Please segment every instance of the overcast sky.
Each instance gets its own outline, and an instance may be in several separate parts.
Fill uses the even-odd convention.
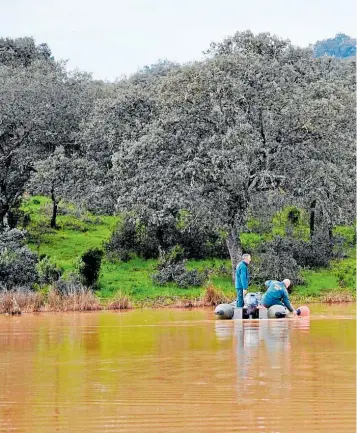
[[[33,36],[37,43],[47,42],[56,59],[68,59],[68,69],[78,68],[93,73],[94,78],[112,80],[124,74],[134,73],[140,67],[154,63],[160,59],[184,62],[201,58],[202,51],[208,48],[211,41],[219,41],[237,31],[251,30],[255,33],[266,31],[291,40],[293,44],[305,46],[325,38],[334,37],[336,33],[345,33],[356,38],[356,11],[355,0],[177,0],[6,0],[0,0],[0,36],[5,37]]]

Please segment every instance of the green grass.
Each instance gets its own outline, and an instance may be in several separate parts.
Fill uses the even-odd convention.
[[[66,271],[74,270],[77,259],[83,253],[90,248],[101,247],[109,239],[114,228],[119,220],[119,217],[109,216],[104,216],[96,217],[87,213],[79,217],[74,215],[58,215],[57,220],[58,229],[49,228],[50,219],[51,203],[48,198],[34,196],[24,202],[21,209],[30,214],[31,222],[27,229],[30,234],[30,238],[29,246],[40,255],[48,255],[60,266]]]
[[[57,219],[58,230],[49,228],[51,215],[51,201],[43,197],[31,197],[23,202],[21,209],[30,215],[31,221],[27,229],[29,233],[29,246],[39,254],[47,255],[68,274],[75,269],[78,258],[87,250],[94,247],[103,247],[104,243],[108,241],[114,228],[121,218],[117,216],[95,216],[85,212],[81,212],[73,206],[66,204],[60,206],[61,213]],[[104,299],[109,299],[119,292],[126,295],[139,304],[149,300],[178,297],[188,299],[196,298],[203,294],[203,287],[183,289],[178,287],[174,284],[168,284],[163,286],[155,285],[150,276],[156,271],[157,260],[145,260],[138,258],[133,259],[127,262],[111,262],[104,257],[100,275],[98,296]],[[354,256],[344,260],[332,262],[330,267],[326,269],[302,271],[306,285],[295,287],[294,293],[301,297],[318,297],[337,289],[346,289],[353,293],[355,289],[355,260]],[[222,290],[226,294],[234,296],[234,289],[231,282],[231,260],[213,259],[191,260],[187,262],[187,268],[201,270],[210,269],[209,281],[218,289]],[[254,233],[242,233],[242,245],[257,246],[267,236]],[[339,233],[347,236],[349,243],[353,241],[354,232],[349,228],[341,227]],[[251,286],[252,290],[262,290],[262,287]]]

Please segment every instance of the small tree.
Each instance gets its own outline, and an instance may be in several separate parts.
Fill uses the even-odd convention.
[[[92,248],[84,253],[80,258],[79,269],[80,274],[83,280],[83,284],[88,287],[92,287],[95,286],[99,277],[101,263],[103,255],[103,251],[96,248]]]

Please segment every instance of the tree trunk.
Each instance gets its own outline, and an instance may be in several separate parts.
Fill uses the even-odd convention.
[[[313,200],[311,204],[310,205],[310,241],[313,238],[315,230],[315,216],[316,204],[316,200]]]
[[[231,231],[228,236],[226,242],[229,252],[231,260],[232,266],[232,279],[233,285],[235,282],[235,275],[236,267],[238,263],[241,259],[242,253],[242,249],[240,239],[238,234],[236,230],[232,228]]]
[[[58,206],[58,202],[56,199],[54,191],[54,187],[52,185],[51,192],[51,197],[53,205],[52,215],[51,222],[50,224],[51,228],[56,228],[56,221]]]

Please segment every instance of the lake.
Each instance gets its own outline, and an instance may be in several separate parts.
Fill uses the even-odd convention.
[[[213,433],[232,432],[306,433],[331,432],[347,433],[356,431],[356,304],[327,305],[311,304],[311,318],[250,321],[216,320],[212,309],[149,309],[115,312],[25,314],[17,317],[0,316],[0,432],[48,433],[59,432]]]

